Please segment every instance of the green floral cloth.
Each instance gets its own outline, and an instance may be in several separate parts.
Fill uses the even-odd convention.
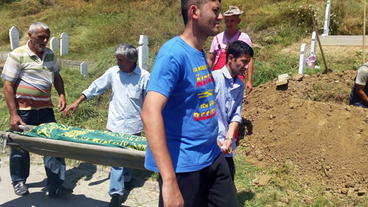
[[[142,151],[146,151],[146,147],[147,143],[145,137],[112,132],[99,130],[91,130],[83,129],[76,127],[72,127],[57,123],[46,123],[38,126],[27,132],[15,132],[18,134],[34,137],[39,137],[58,140],[89,144],[108,146],[113,147],[128,148],[137,150]]]

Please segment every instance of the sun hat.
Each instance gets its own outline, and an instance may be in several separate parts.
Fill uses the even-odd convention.
[[[243,11],[239,11],[241,10],[237,7],[235,6],[229,6],[229,10],[224,13],[223,12],[223,16],[228,16],[239,15],[243,14]]]

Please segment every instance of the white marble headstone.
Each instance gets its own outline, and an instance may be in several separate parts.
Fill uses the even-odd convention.
[[[9,35],[10,39],[11,50],[13,50],[19,47],[19,33],[18,29],[14,26],[12,26],[9,31]]]
[[[325,16],[324,27],[324,31],[322,35],[323,36],[328,36],[330,23],[330,16],[331,6],[331,2],[329,1],[327,1]]]
[[[146,35],[140,35],[139,45],[138,50],[138,65],[140,68],[148,70],[149,64],[149,50],[148,43],[149,45],[148,38]]]
[[[56,37],[52,37],[50,41],[50,47],[53,52],[56,53],[57,50],[58,52],[58,41]]]
[[[311,53],[316,54],[316,40],[317,42],[316,37],[316,33],[314,30],[312,34],[311,47]]]
[[[68,34],[63,32],[60,36],[61,40],[60,41],[60,54],[61,56],[67,54],[68,54],[68,44],[69,46],[68,40],[68,36],[69,38]]]
[[[80,72],[85,78],[88,74],[88,69],[87,64],[83,61],[80,65]]]
[[[306,59],[307,46],[304,42],[301,46],[300,54],[299,69],[299,74],[303,74],[305,73]]]

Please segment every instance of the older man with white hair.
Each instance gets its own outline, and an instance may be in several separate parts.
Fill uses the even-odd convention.
[[[73,116],[80,103],[101,94],[110,89],[112,90],[109,106],[108,120],[106,127],[109,131],[140,136],[143,129],[143,124],[140,116],[150,75],[148,71],[142,69],[137,65],[138,53],[137,49],[131,44],[123,43],[117,47],[114,54],[116,58],[117,65],[110,68],[100,77],[94,81],[92,83],[73,104],[69,105],[64,111],[64,116],[66,116],[69,110]],[[128,190],[126,185],[130,182],[132,174],[132,169],[125,167],[111,166],[109,195],[111,196],[109,207],[116,207],[126,200],[127,194],[123,191]]]
[[[4,93],[10,116],[10,131],[20,131],[19,125],[37,125],[50,122],[56,122],[53,109],[53,105],[51,101],[51,90],[53,84],[59,96],[58,105],[60,113],[65,109],[66,103],[63,80],[60,74],[60,71],[56,57],[52,51],[46,47],[50,37],[50,28],[44,23],[40,22],[36,22],[30,25],[28,34],[29,38],[27,44],[16,49],[9,53],[1,77],[5,79],[4,86]],[[26,185],[26,180],[29,176],[30,162],[29,152],[19,148],[11,147],[10,154],[10,172],[15,194],[20,195],[25,195],[29,193],[28,189]],[[66,167],[64,158],[48,157],[44,157],[44,163],[47,177],[48,197],[58,197],[73,193],[73,191],[62,186],[65,176]]]

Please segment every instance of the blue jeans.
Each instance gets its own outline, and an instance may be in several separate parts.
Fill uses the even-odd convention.
[[[354,106],[363,108],[367,108],[367,106],[361,101],[359,102],[354,102],[356,103],[350,102],[349,104]]]
[[[114,194],[124,195],[124,182],[130,182],[132,174],[132,171],[133,169],[125,167],[115,167],[111,166],[110,179],[109,195],[111,196]]]
[[[13,184],[20,182],[26,182],[26,180],[29,176],[30,164],[30,159],[29,152],[18,148],[10,147],[10,173]],[[45,156],[43,160],[47,177],[47,187],[49,192],[57,191],[55,190],[61,186],[65,179],[66,166],[64,158],[49,157]],[[17,110],[18,114],[24,122],[28,125],[38,125],[43,123],[56,122],[54,114],[53,109],[42,109],[38,110]]]
[[[130,182],[132,174],[132,171],[133,169],[125,167],[115,167],[111,166],[110,179],[109,195],[111,196],[115,194],[119,194],[120,196],[124,195],[124,182]],[[136,134],[133,134],[139,136],[142,134],[140,133]]]

